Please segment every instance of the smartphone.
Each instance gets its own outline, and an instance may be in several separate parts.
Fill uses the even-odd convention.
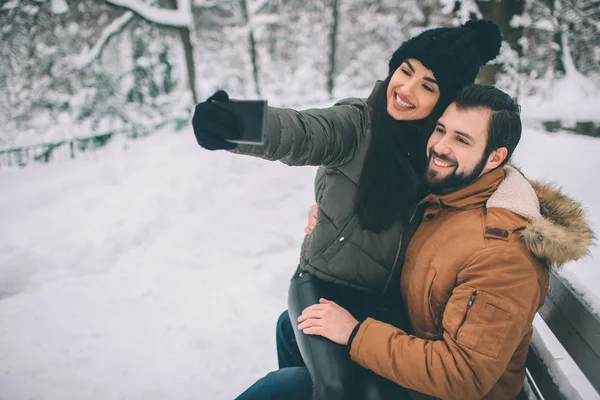
[[[230,99],[229,101],[219,102],[215,102],[219,106],[230,112],[238,118],[242,132],[240,139],[228,140],[235,143],[248,144],[264,144],[267,130],[267,111],[268,109],[266,100],[240,100]]]

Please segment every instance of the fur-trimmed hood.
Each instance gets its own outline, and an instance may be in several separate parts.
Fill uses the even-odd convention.
[[[595,241],[595,236],[580,204],[564,194],[553,184],[526,179],[515,167],[505,166],[505,172],[506,176],[496,192],[491,196],[486,205],[487,208],[496,207],[507,209],[526,218],[529,222],[526,228],[521,231],[521,239],[530,251],[537,257],[546,261],[549,266],[561,266],[567,262],[577,260],[588,255],[591,247]]]

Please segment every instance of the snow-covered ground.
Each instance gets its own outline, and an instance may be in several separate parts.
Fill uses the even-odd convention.
[[[180,134],[165,131],[133,142],[115,141],[107,148],[76,160],[0,171],[0,400],[51,399],[232,399],[262,375],[275,368],[274,322],[286,305],[287,282],[296,265],[308,208],[312,204],[314,167],[290,168],[281,164],[199,149],[189,128]],[[600,140],[561,133],[550,135],[530,125],[525,131],[514,161],[531,177],[557,181],[567,193],[584,203],[597,232],[600,228],[600,188],[591,181],[599,167]],[[600,310],[597,288],[600,283],[600,251],[595,247],[590,259],[564,267],[564,274],[595,308]],[[594,396],[584,388],[580,396],[586,400]]]
[[[600,139],[575,135],[563,132],[551,134],[544,131],[539,125],[527,123],[521,141],[513,157],[513,161],[531,178],[555,182],[566,194],[582,203],[596,233],[600,233],[600,188],[592,182],[600,163],[597,155],[600,150]],[[568,399],[600,400],[599,396],[554,336],[541,318],[537,316],[534,322],[535,332],[534,341],[543,358],[549,365],[550,372],[560,384],[561,389]],[[583,297],[595,312],[600,316],[600,247],[593,246],[590,257],[563,266],[559,271]]]

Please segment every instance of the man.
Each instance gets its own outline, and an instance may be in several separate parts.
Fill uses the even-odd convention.
[[[552,207],[571,206],[569,227],[559,226],[560,220],[540,216],[537,196],[528,183],[514,168],[504,167],[520,140],[521,126],[518,104],[502,91],[492,86],[472,85],[463,89],[439,120],[427,146],[428,163],[424,177],[431,192],[419,205],[424,218],[409,244],[401,279],[401,290],[414,330],[414,335],[409,335],[400,329],[370,318],[359,323],[348,311],[326,299],[304,310],[298,321],[298,328],[306,334],[323,336],[337,343],[348,345],[351,359],[360,365],[410,390],[413,398],[472,399],[515,399],[524,384],[526,354],[532,335],[532,322],[547,293],[549,279],[548,266],[584,256],[591,245],[593,234],[576,204],[547,186],[536,186],[544,212],[552,217]]]

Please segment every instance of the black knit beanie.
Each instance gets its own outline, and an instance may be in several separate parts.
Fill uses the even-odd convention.
[[[499,27],[495,23],[485,20],[471,20],[458,27],[430,29],[404,42],[394,53],[389,63],[389,73],[391,74],[406,60],[412,58],[416,59],[433,72],[442,94],[445,98],[453,98],[457,91],[468,83],[473,83],[479,71],[480,66],[495,58],[499,54],[502,39]]]

